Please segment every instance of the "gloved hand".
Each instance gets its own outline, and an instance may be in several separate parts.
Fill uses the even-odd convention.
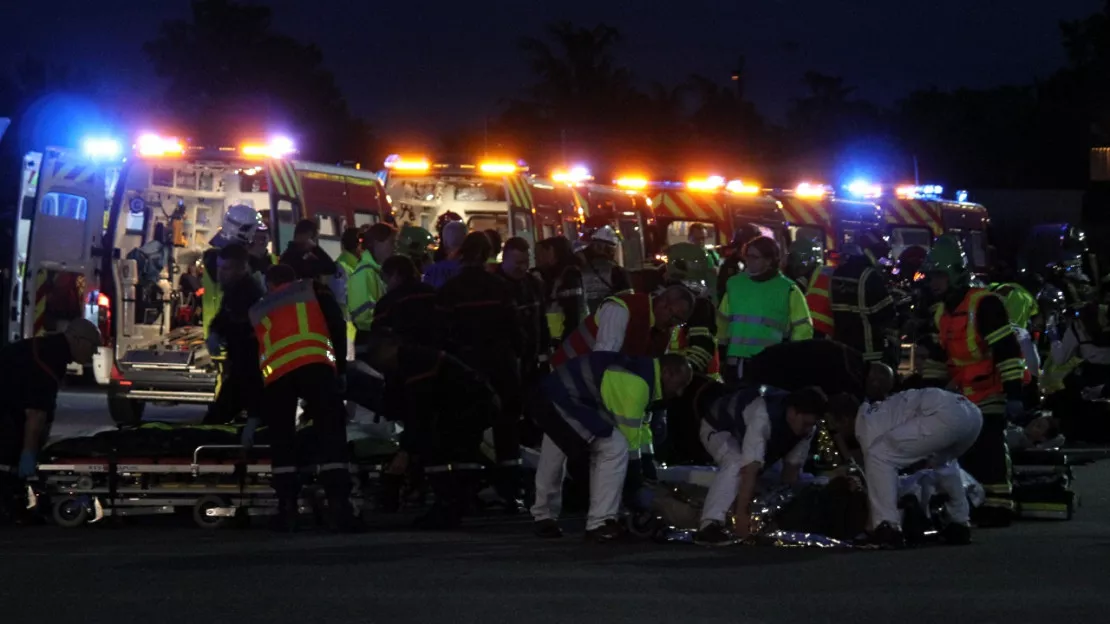
[[[1006,402],[1005,411],[1006,420],[1013,422],[1018,420],[1025,414],[1025,408],[1023,402],[1018,399],[1011,399]]]
[[[37,471],[37,452],[26,450],[21,452],[18,470],[18,477],[21,479],[26,479],[35,475]]]
[[[252,448],[254,443],[255,434],[260,422],[258,418],[248,418],[248,419],[241,433],[241,443],[244,448],[248,450]]]
[[[211,332],[206,341],[206,346],[211,356],[218,356],[222,351],[224,340],[220,335],[214,332]]]

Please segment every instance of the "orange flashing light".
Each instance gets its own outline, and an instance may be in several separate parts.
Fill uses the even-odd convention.
[[[163,137],[153,134],[146,134],[139,137],[136,148],[140,156],[147,157],[156,157],[177,156],[183,154],[185,148],[180,141],[175,137]]]
[[[499,162],[483,162],[479,164],[479,170],[482,174],[491,175],[503,175],[515,173],[517,170],[517,166],[511,163]]]
[[[725,189],[734,194],[751,195],[757,195],[761,190],[761,186],[756,183],[746,183],[738,179],[729,181]]]
[[[724,178],[719,176],[710,176],[706,178],[695,178],[686,180],[685,185],[688,190],[697,191],[717,191],[726,186],[726,182]]]
[[[646,177],[633,176],[619,177],[615,182],[615,183],[619,188],[629,190],[642,190],[647,188],[649,182]]]

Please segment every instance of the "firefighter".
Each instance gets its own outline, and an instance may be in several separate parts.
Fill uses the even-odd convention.
[[[362,254],[354,270],[352,278],[357,289],[348,288],[348,304],[352,320],[358,332],[356,344],[364,344],[373,321],[373,315],[376,304],[387,291],[382,275],[381,264],[393,255],[396,247],[397,231],[390,225],[383,223],[376,223],[363,232],[361,239]]]
[[[708,546],[719,546],[731,543],[734,536],[744,538],[751,534],[750,505],[760,472],[782,460],[782,482],[788,485],[795,483],[806,460],[817,422],[825,413],[827,398],[819,388],[809,387],[790,393],[780,390],[745,387],[731,391],[717,398],[702,414],[700,437],[707,452],[712,456],[718,467],[705,499],[699,529],[695,536],[695,543]],[[725,523],[731,505],[736,522],[731,534]]]
[[[720,304],[719,311],[729,321],[718,330],[718,337],[726,356],[725,376],[726,383],[742,376],[743,362],[768,346],[786,341],[804,340],[813,337],[813,326],[804,297],[796,285],[779,270],[780,251],[777,243],[769,237],[759,237],[749,242],[744,248],[745,272],[729,278],[725,297]]]
[[[858,442],[864,468],[870,510],[871,530],[867,540],[870,544],[897,548],[906,544],[901,529],[901,513],[898,506],[898,485],[899,471],[924,463],[935,471],[939,493],[948,495],[945,504],[949,521],[939,532],[941,539],[948,544],[961,545],[970,543],[970,510],[957,459],[973,445],[981,430],[983,419],[979,409],[964,396],[935,388],[904,390],[881,401],[860,406],[852,401],[831,410],[830,431]]]
[[[816,282],[816,278],[823,264],[823,251],[819,244],[809,238],[800,238],[791,243],[787,259],[786,275],[795,281],[803,293],[807,293],[807,304],[810,300],[808,294],[811,285]],[[811,305],[811,315],[813,310]]]
[[[70,362],[89,365],[102,340],[95,325],[82,317],[70,321],[64,332],[40,336],[11,343],[0,349],[0,366],[4,372],[0,387],[4,400],[0,412],[0,524],[12,519],[21,520],[19,516],[25,509],[22,482],[36,474],[38,455],[50,432],[59,388]]]
[[[549,366],[549,360],[552,347],[548,324],[545,314],[546,306],[543,283],[528,270],[529,258],[529,244],[524,238],[513,237],[504,242],[501,262],[497,269],[497,274],[504,279],[509,286],[516,305],[517,313],[523,332],[522,352],[520,363],[520,378],[524,392],[532,392]],[[540,443],[540,437],[534,427],[525,427],[522,441],[525,445],[534,448]],[[525,426],[531,423],[532,419],[524,419]]]
[[[463,268],[438,291],[438,306],[442,321],[446,350],[485,375],[499,396],[502,406],[493,425],[493,430],[497,467],[494,477],[496,490],[508,508],[516,508],[520,494],[520,469],[519,424],[521,413],[520,361],[524,350],[524,335],[511,289],[503,279],[487,270],[486,265],[492,248],[488,238],[483,232],[472,232],[465,239],[458,255]]]
[[[280,263],[267,272],[268,293],[250,309],[249,315],[259,344],[259,361],[264,383],[260,404],[270,435],[273,483],[278,500],[278,513],[272,526],[278,531],[293,531],[296,527],[300,486],[298,478],[299,455],[296,444],[296,413],[299,398],[304,400],[306,417],[312,420],[315,432],[315,462],[319,481],[327,495],[329,524],[336,530],[350,531],[359,529],[349,498],[349,466],[347,452],[345,412],[342,400],[346,367],[345,318],[339,305],[328,290],[311,279],[297,279],[296,269]],[[252,417],[243,431],[243,446],[250,448],[260,420]]]
[[[861,352],[868,361],[882,361],[894,367],[898,366],[900,358],[895,356],[900,348],[897,326],[897,313],[880,262],[889,256],[890,248],[880,232],[868,229],[860,235],[858,249],[853,249],[845,261],[833,270],[829,292],[833,322],[832,338]]]
[[[690,289],[696,296],[693,309],[685,325],[673,329],[669,350],[687,357],[695,374],[704,375],[720,380],[720,361],[715,338],[717,333],[716,310],[708,296],[708,280],[714,276],[704,248],[689,244],[678,243],[667,249],[668,260],[666,276],[668,286],[680,285]]]
[[[220,286],[218,276],[218,258],[220,250],[230,244],[238,244],[245,247],[251,245],[256,234],[262,226],[262,219],[258,212],[249,206],[238,204],[229,207],[224,215],[221,229],[210,242],[211,248],[205,251],[203,258],[202,286],[203,290],[202,299],[204,336],[208,339],[211,323],[220,307],[223,292]]]
[[[1018,339],[1031,377],[1030,382],[1026,387],[1026,405],[1032,407],[1038,402],[1039,390],[1040,357],[1031,334],[1035,329],[1034,322],[1040,322],[1040,312],[1037,301],[1037,296],[1043,286],[1043,278],[1029,270],[1022,270],[1015,280],[990,285],[990,290],[1002,298],[1011,322],[1015,326]]]
[[[588,310],[584,293],[580,261],[568,239],[558,236],[539,241],[536,248],[537,272],[544,283],[546,290],[545,297],[547,304],[546,317],[553,348],[563,343],[587,316]]]
[[[435,241],[434,237],[427,229],[407,224],[402,226],[398,234],[396,248],[396,253],[410,258],[416,267],[418,276],[422,276],[426,269],[430,265]]]
[[[606,224],[599,227],[588,234],[586,239],[589,245],[583,250],[584,265],[582,269],[583,287],[588,308],[591,312],[597,310],[603,300],[611,296],[631,292],[631,283],[626,272],[616,261],[616,255],[619,244],[618,235],[612,227]]]
[[[967,260],[957,238],[943,234],[934,244],[922,269],[929,278],[930,289],[938,303],[935,307],[934,326],[937,331],[924,366],[926,378],[950,378],[953,386],[978,406],[983,416],[983,426],[975,443],[960,460],[963,467],[983,485],[987,495],[984,504],[975,510],[975,521],[981,526],[1007,526],[1012,520],[1013,504],[1008,452],[1004,440],[1005,423],[1023,414],[1022,387],[1025,365],[1017,339],[1002,300],[985,289],[971,287]]]
[[[403,339],[377,323],[371,338],[368,362],[385,377],[388,412],[391,418],[404,424],[399,452],[385,472],[383,486],[388,487],[418,465],[423,470],[435,495],[435,502],[428,514],[417,520],[417,527],[432,529],[457,528],[468,501],[468,475],[475,475],[481,467],[480,445],[483,431],[493,423],[500,408],[497,396],[481,374],[443,351],[422,346],[405,344]]]
[[[249,417],[258,417],[257,402],[263,388],[263,379],[257,363],[258,345],[248,312],[264,295],[263,288],[251,271],[249,250],[241,245],[229,245],[220,250],[218,261],[218,279],[224,295],[219,309],[212,321],[207,342],[209,353],[217,357],[226,349],[226,372],[215,401],[210,405],[204,420],[204,424],[226,424],[232,422],[245,410]]]
[[[252,237],[248,250],[252,272],[256,274],[260,287],[265,288],[265,275],[269,267],[279,263],[279,257],[269,251],[270,241],[268,226],[262,221]]]
[[[442,252],[442,257],[424,271],[423,281],[438,289],[444,286],[446,282],[459,273],[462,267],[459,256],[462,244],[468,235],[467,226],[461,221],[448,221],[442,228],[440,251],[436,253]]]
[[[330,285],[334,277],[341,274],[340,269],[333,259],[318,244],[319,228],[316,222],[306,219],[297,223],[294,230],[294,237],[280,257],[280,263],[293,267],[299,279],[308,279],[319,280]],[[344,299],[337,294],[337,299]]]
[[[629,443],[638,437],[644,416],[651,403],[678,396],[690,382],[692,375],[688,362],[681,356],[670,354],[658,359],[625,356],[617,353],[593,352],[568,362],[559,373],[545,377],[535,402],[537,418],[545,433],[541,451],[544,456],[567,456],[572,462],[588,456],[590,467],[590,501],[586,527],[586,538],[601,542],[610,540],[621,535],[617,519],[626,473],[629,467]],[[561,510],[562,462],[551,465],[541,465],[537,473],[536,505],[532,508],[536,535],[543,537],[559,537],[562,533],[557,521]],[[554,478],[539,473],[547,468],[554,472]]]
[[[440,335],[436,330],[439,320],[436,308],[436,290],[431,286],[420,281],[420,276],[414,263],[408,256],[394,255],[382,263],[382,274],[388,290],[374,309],[374,327],[381,327],[400,337],[406,344],[438,348],[442,341]]]
[[[709,227],[704,224],[699,223],[695,223],[689,226],[687,239],[689,243],[704,251],[707,258],[709,268],[715,272],[721,265],[721,259],[716,247],[715,241],[710,241]]]

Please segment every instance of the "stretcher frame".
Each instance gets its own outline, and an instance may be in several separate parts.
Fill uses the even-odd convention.
[[[147,458],[66,458],[38,466],[38,486],[30,488],[28,507],[46,511],[57,525],[70,528],[96,523],[108,517],[173,514],[191,510],[193,522],[199,527],[207,529],[219,528],[234,520],[246,525],[251,517],[277,514],[277,499],[271,484],[272,466],[269,458],[250,458],[248,450],[240,445],[200,445],[194,450],[191,459],[169,457]],[[371,501],[371,488],[380,476],[384,465],[376,462],[350,464],[352,501],[356,509],[364,509]],[[300,513],[321,514],[322,490],[312,481],[303,488],[298,504]],[[227,458],[202,459],[201,455],[221,450]],[[300,469],[301,478],[317,473],[314,465]],[[269,449],[265,444],[250,450]]]

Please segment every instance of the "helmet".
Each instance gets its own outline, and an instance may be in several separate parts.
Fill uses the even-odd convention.
[[[210,243],[215,247],[223,247],[230,243],[237,243],[248,245],[252,244],[255,233],[263,228],[261,215],[252,207],[241,204],[229,206],[224,215],[221,229]]]
[[[949,279],[951,287],[960,287],[967,286],[970,282],[970,274],[968,270],[967,259],[957,238],[949,233],[937,238],[927,256],[921,271],[927,274],[932,273],[944,273]]]
[[[815,241],[808,238],[800,238],[792,243],[788,252],[787,267],[791,275],[796,278],[807,277],[823,262],[823,248]]]
[[[744,224],[733,235],[731,246],[737,249],[742,249],[745,244],[750,241],[763,235],[762,231],[756,226],[752,224]]]
[[[406,224],[401,229],[397,237],[396,244],[397,253],[408,256],[414,259],[418,259],[430,252],[430,248],[434,247],[435,243],[435,238],[430,232],[422,227]]]
[[[713,275],[704,249],[694,244],[682,242],[671,245],[667,250],[667,280],[680,281],[686,283],[697,283],[702,286],[710,280]]]
[[[588,235],[588,242],[593,243],[597,242],[617,246],[619,243],[619,238],[615,230],[609,225],[603,225]]]
[[[452,211],[446,211],[437,217],[435,225],[436,232],[441,235],[446,224],[451,221],[463,221],[462,216]]]
[[[869,228],[861,232],[857,240],[863,255],[868,256],[871,261],[877,265],[881,263],[885,259],[889,261],[891,249],[886,239],[881,232],[873,228]]]

